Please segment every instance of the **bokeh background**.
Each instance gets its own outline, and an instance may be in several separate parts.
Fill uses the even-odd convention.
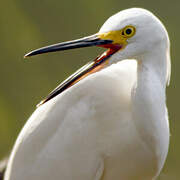
[[[8,0],[6,1],[1,1],[0,10],[0,159],[8,155],[20,130],[31,114],[35,109],[36,104],[63,80],[77,69],[88,61],[96,57],[102,50],[97,48],[88,48],[62,52],[60,53],[52,53],[26,59],[23,59],[23,55],[29,51],[50,44],[82,37],[97,32],[106,19],[113,14],[123,9],[134,7],[141,7],[149,9],[161,19],[167,28],[171,41],[172,73],[171,83],[167,90],[167,102],[169,111],[171,131],[171,142],[168,157],[164,168],[159,179],[164,180],[176,180],[180,179],[180,112],[179,108],[180,76],[180,49],[179,51],[180,43],[180,0],[132,0],[128,1],[120,0],[45,0]]]

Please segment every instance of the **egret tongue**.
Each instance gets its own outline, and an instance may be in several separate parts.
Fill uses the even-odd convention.
[[[112,55],[122,48],[122,46],[114,44],[108,44],[104,45],[97,45],[100,47],[107,48],[108,50],[104,52],[101,56],[98,56],[95,60],[95,62],[99,62],[104,61]]]
[[[99,47],[108,48],[106,49],[111,49],[112,51],[112,49],[117,51],[122,48],[122,46],[118,44],[106,44],[102,45],[96,45]]]

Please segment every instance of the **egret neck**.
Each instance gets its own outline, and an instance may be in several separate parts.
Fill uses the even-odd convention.
[[[164,114],[167,114],[166,105],[165,92],[167,80],[169,72],[169,47],[167,47],[161,43],[157,47],[146,53],[141,56],[142,60],[138,59],[137,72],[137,81],[132,90],[132,115],[134,120],[134,124],[136,127],[138,132],[141,139],[148,151],[152,153],[152,162],[157,165],[157,163],[159,167],[154,168],[162,169],[168,150],[169,134],[169,127],[168,120],[164,118]]]

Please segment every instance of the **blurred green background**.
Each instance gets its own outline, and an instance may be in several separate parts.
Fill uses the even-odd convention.
[[[138,0],[125,1],[121,0],[66,0],[15,0],[8,0],[6,1],[1,1],[0,14],[0,108],[0,159],[9,153],[18,134],[24,124],[28,118],[35,109],[36,104],[63,80],[73,72],[88,61],[96,57],[101,50],[97,48],[88,48],[62,52],[60,53],[52,53],[31,58],[23,59],[23,55],[29,51],[46,45],[67,40],[75,39],[84,36],[96,33],[107,18],[120,10],[132,7],[141,7],[149,9],[161,19],[167,28],[170,36],[171,44],[172,70],[172,74],[171,83],[167,90],[167,100],[170,118],[171,134],[171,140],[169,154],[164,168],[159,179],[166,180],[176,180],[180,179],[180,143],[179,139],[180,135],[180,123],[178,119],[180,119],[179,101],[180,83],[180,69],[180,61],[178,57],[180,54],[179,46],[180,48],[180,0],[171,1],[167,0],[152,0],[148,1]]]

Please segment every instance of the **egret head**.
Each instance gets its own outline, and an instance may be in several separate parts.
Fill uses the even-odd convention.
[[[159,44],[166,48],[169,46],[169,41],[167,32],[165,28],[158,18],[151,13],[147,10],[140,8],[132,8],[130,9],[124,10],[112,16],[106,21],[97,34],[80,39],[63,43],[60,43],[35,50],[25,55],[25,57],[44,53],[57,51],[70,49],[77,48],[92,46],[98,46],[108,48],[108,51],[101,56],[100,60],[110,59],[113,63],[125,59],[132,59],[130,58],[136,59],[141,58],[142,55],[152,51],[159,48]],[[99,56],[96,60],[100,61],[99,60]]]
[[[133,8],[124,10],[110,17],[104,24],[101,28],[98,34],[101,39],[110,39],[114,42],[111,44],[117,44],[120,46],[120,50],[115,53],[112,57],[112,61],[117,61],[125,59],[141,59],[141,56],[145,54],[153,51],[161,46],[166,49],[169,47],[169,41],[167,32],[165,28],[158,18],[151,13],[147,10],[140,8]]]

